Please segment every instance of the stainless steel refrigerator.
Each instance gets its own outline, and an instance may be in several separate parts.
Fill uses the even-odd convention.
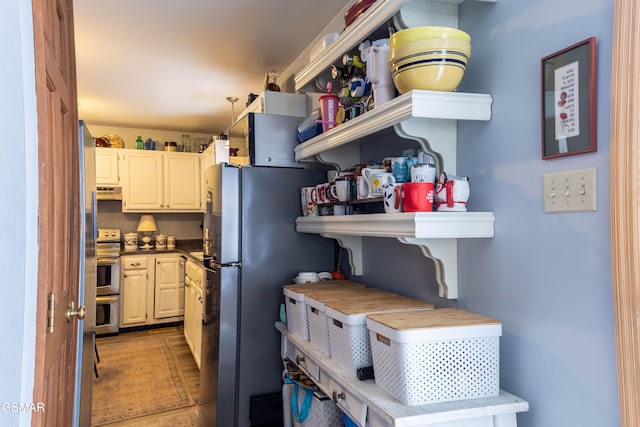
[[[96,270],[96,239],[97,232],[96,213],[95,142],[84,121],[79,121],[80,175],[80,204],[83,210],[81,217],[81,225],[82,229],[80,247],[84,249],[82,253],[79,272],[80,282],[78,300],[78,306],[85,306],[86,310],[84,318],[80,323],[78,329],[78,340],[76,364],[76,376],[74,398],[74,426],[90,426],[93,371],[95,332]]]
[[[300,187],[315,185],[327,179],[325,172],[302,169],[254,166],[244,167],[231,166],[224,163],[209,167],[206,172],[207,196],[204,220],[204,248],[206,275],[204,295],[199,417],[201,426],[215,426],[222,427],[260,425],[256,421],[250,422],[252,398],[281,393],[283,364],[280,355],[280,336],[273,324],[279,317],[279,307],[282,300],[282,284],[289,284],[299,271],[332,271],[334,267],[335,242],[316,235],[297,233],[295,229],[295,218],[301,215]]]

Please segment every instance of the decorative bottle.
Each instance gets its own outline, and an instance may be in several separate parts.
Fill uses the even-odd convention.
[[[191,142],[190,135],[188,134],[183,134],[182,137],[183,152],[190,152],[192,151],[191,146]]]
[[[136,140],[136,149],[140,149],[141,150],[145,148],[144,145],[144,143],[141,137],[142,136],[138,136]]]

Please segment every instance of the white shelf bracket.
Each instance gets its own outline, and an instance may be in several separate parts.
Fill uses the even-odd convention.
[[[316,154],[317,159],[321,162],[327,164],[337,167],[339,171],[343,171],[350,167],[359,163],[360,161],[360,150],[358,145],[343,145],[321,153]]]
[[[394,130],[399,137],[416,141],[421,145],[425,152],[433,157],[436,163],[438,174],[443,171],[448,174],[455,175],[457,161],[456,157],[457,151],[457,120],[445,120],[441,119],[419,118],[413,117],[399,123],[394,126]]]
[[[424,256],[433,260],[435,264],[436,278],[439,288],[439,296],[449,299],[458,299],[457,248],[457,239],[453,238],[449,239],[431,239],[404,237],[399,237],[398,240],[402,243],[415,245],[419,246]],[[445,271],[445,264],[447,268]]]
[[[341,247],[347,250],[349,258],[349,262],[351,269],[351,273],[356,276],[360,276],[363,275],[362,248],[362,238],[359,236],[352,236],[327,233],[321,233],[322,237],[335,239]]]

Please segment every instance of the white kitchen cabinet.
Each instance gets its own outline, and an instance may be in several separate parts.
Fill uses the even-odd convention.
[[[155,291],[154,318],[161,319],[184,315],[184,258],[175,255],[171,256],[167,255],[162,257],[156,257],[155,262]]]
[[[190,348],[198,368],[200,367],[201,353],[202,319],[203,305],[203,293],[202,289],[204,278],[204,270],[201,266],[192,261],[188,260],[185,267],[185,297],[184,320],[184,331],[185,339]]]
[[[134,212],[138,211],[147,212],[164,211],[163,196],[163,153],[159,152],[142,150],[129,150],[123,154],[123,212]]]
[[[179,153],[138,150],[125,150],[123,154],[123,212],[195,212],[201,210],[201,190],[200,155],[196,153]]]
[[[490,121],[492,99],[490,95],[463,93],[413,90],[387,102],[347,122],[298,145],[295,149],[296,161],[315,159],[341,170],[360,163],[360,144],[383,137],[389,143],[389,154],[398,152],[396,146],[408,140],[417,142],[423,150],[434,158],[438,170],[456,176],[457,134],[457,120]],[[452,299],[458,298],[457,261],[457,238],[491,238],[494,234],[494,214],[490,212],[427,212],[419,213],[357,215],[338,217],[327,216],[298,218],[296,225],[298,232],[315,233],[334,239],[347,250],[353,275],[362,275],[362,236],[369,236],[395,238],[404,243],[419,246],[424,256],[434,261],[440,296]],[[353,24],[346,29],[317,59],[297,73],[294,78],[296,90],[302,90],[321,75],[344,54],[352,52],[362,40],[377,37],[390,18],[399,29],[420,25],[440,25],[458,27],[458,6],[463,0],[432,1],[428,0],[378,0]]]
[[[164,209],[174,211],[199,211],[201,208],[201,185],[200,162],[200,155],[196,153],[169,153],[164,153]]]
[[[295,335],[288,332],[286,325],[276,321],[275,327],[281,334],[281,356],[296,364],[326,394],[360,427],[503,427],[517,427],[516,413],[528,411],[528,402],[503,390],[495,397],[464,400],[415,406],[406,406],[376,384],[374,380],[360,380],[339,366],[327,355],[307,341],[303,340]]]
[[[96,147],[95,157],[96,163],[95,167],[96,173],[96,185],[99,187],[116,187],[121,185],[120,178],[119,156],[122,150],[118,149],[100,147]]]
[[[120,327],[125,328],[134,326],[149,325],[182,321],[184,312],[184,257],[174,253],[165,254],[145,254],[125,255],[120,258],[122,268],[120,314]]]
[[[148,278],[147,257],[127,256],[121,257],[122,271],[122,276],[120,294],[121,298],[120,309],[120,327],[125,327],[141,325],[146,323],[147,319],[147,300]]]

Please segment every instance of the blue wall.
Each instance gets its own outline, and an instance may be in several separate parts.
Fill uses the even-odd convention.
[[[606,0],[563,0],[516,1],[500,0],[494,4],[467,0],[460,8],[459,27],[472,36],[472,57],[459,91],[491,94],[493,98],[491,122],[458,122],[458,175],[469,175],[471,182],[470,211],[494,211],[496,218],[494,239],[459,239],[459,299],[454,301],[439,299],[433,277],[433,264],[421,255],[418,248],[404,245],[393,239],[364,238],[364,276],[357,278],[368,284],[398,291],[406,295],[433,301],[440,307],[453,305],[499,319],[504,323],[501,344],[501,387],[527,400],[530,412],[518,415],[518,427],[542,427],[565,426],[598,427],[619,425],[611,279],[609,213],[609,100],[611,67],[613,2]],[[593,36],[597,38],[597,152],[541,161],[540,113],[540,58]],[[543,173],[597,167],[598,212],[543,214]],[[362,154],[365,159],[374,149],[364,145]]]

